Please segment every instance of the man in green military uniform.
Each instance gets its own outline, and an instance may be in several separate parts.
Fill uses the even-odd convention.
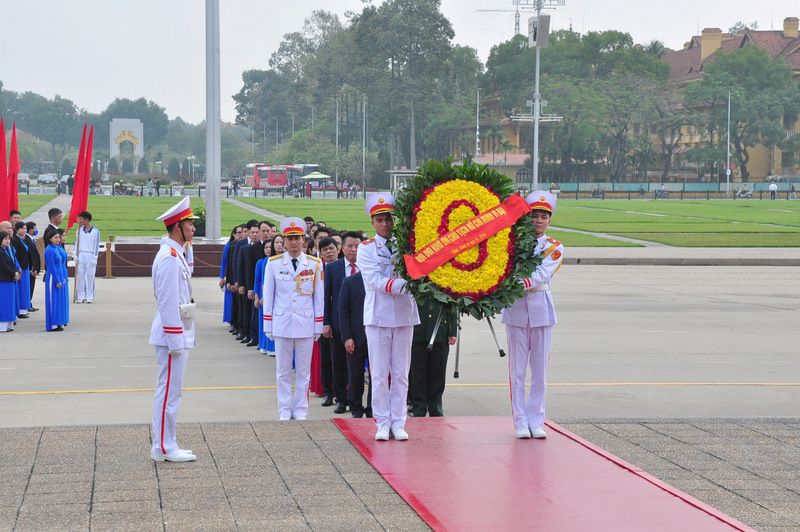
[[[421,323],[414,327],[411,353],[410,386],[411,408],[410,412],[413,417],[423,417],[427,414],[433,417],[443,416],[442,398],[445,387],[447,362],[450,345],[455,345],[457,330],[457,314],[435,303],[421,303],[417,303]],[[426,350],[433,335],[440,312],[442,312],[442,320],[436,333],[431,351]]]

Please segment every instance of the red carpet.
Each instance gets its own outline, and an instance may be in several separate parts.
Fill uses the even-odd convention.
[[[338,427],[360,452],[434,530],[536,530],[569,531],[598,530],[675,531],[750,530],[747,526],[675,489],[552,423],[548,423],[548,438],[544,440],[516,440],[510,419],[501,417],[408,418],[409,442],[374,442],[375,425],[371,419],[333,419]]]

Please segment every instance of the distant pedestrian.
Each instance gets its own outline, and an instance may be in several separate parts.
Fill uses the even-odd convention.
[[[775,200],[777,196],[778,186],[775,182],[773,182],[769,184],[768,188],[770,196],[770,200]]]

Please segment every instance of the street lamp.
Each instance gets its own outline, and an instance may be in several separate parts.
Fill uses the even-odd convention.
[[[187,159],[189,162],[189,174],[190,182],[194,184],[194,161],[196,158],[193,154],[192,156],[188,156]]]
[[[335,137],[336,150],[335,153],[336,158],[335,165],[335,183],[338,188],[339,174],[339,98],[329,98],[335,101],[336,105],[336,114]]]

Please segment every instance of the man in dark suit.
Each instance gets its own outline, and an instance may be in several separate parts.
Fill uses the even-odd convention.
[[[258,239],[259,232],[257,220],[251,220],[247,222],[247,237],[236,243],[234,247],[233,258],[233,266],[234,278],[236,290],[235,297],[239,307],[239,317],[238,328],[240,333],[237,339],[242,343],[248,344],[251,340],[250,335],[250,324],[251,312],[245,284],[245,260],[249,247],[252,243]]]
[[[50,222],[47,228],[45,229],[43,237],[44,237],[45,247],[49,242],[52,237],[58,230],[63,218],[63,214],[61,210],[57,208],[52,208],[48,210],[48,217]],[[63,241],[61,246],[64,247]]]
[[[35,222],[30,221],[26,223],[27,233],[25,238],[30,250],[31,257],[30,272],[30,284],[31,306],[32,307],[28,310],[32,312],[39,310],[32,305],[35,281],[41,268],[41,256],[35,241],[31,236],[34,232],[36,226]]]
[[[335,400],[336,404],[334,413],[342,413],[346,411],[346,362],[345,366],[345,377],[343,386],[336,386],[334,381],[333,364],[333,346],[334,340],[330,321],[323,321],[323,336],[319,339],[320,353],[320,371],[323,388],[324,400],[321,406],[331,406]],[[324,304],[326,316],[332,312],[331,305],[337,304],[330,291],[331,285],[330,278],[332,274],[330,268],[337,262],[337,250],[335,242],[330,237],[325,237],[319,241],[318,253],[323,262],[324,268],[324,294]],[[336,297],[338,297],[338,289],[342,277],[341,272],[335,275],[339,281],[336,287]]]
[[[269,238],[270,232],[270,225],[265,220],[259,223],[258,241],[257,239],[244,251],[244,270],[243,274],[247,300],[246,303],[251,311],[248,332],[249,342],[246,347],[257,347],[259,342],[258,327],[261,316],[255,307],[255,274],[256,264],[260,259],[264,258],[264,244]]]
[[[341,286],[344,279],[357,274],[356,258],[361,239],[360,234],[352,232],[347,232],[342,235],[342,244],[343,258],[333,261],[328,265],[325,276],[325,311],[323,335],[331,339],[331,364],[334,394],[338,400],[334,413],[345,413],[347,404],[346,392],[349,379],[348,374],[347,355],[341,334],[338,311],[338,302]],[[324,256],[336,257],[340,249],[332,237],[327,237],[320,241],[320,249]]]
[[[359,272],[344,279],[340,290],[338,311],[342,337],[347,355],[348,377],[348,399],[352,417],[359,418],[364,416],[371,417],[371,385],[368,393],[366,410],[364,407],[363,398],[365,375],[365,364],[368,358],[368,345],[363,322],[364,310],[364,302],[366,295],[362,276]]]

